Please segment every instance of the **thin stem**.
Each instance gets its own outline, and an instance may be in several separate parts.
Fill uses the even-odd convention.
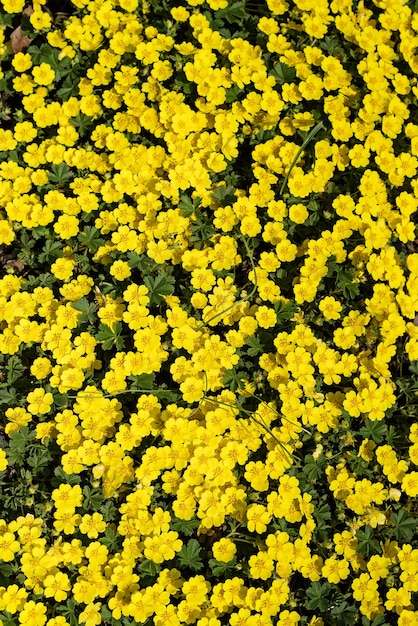
[[[302,144],[293,160],[281,186],[280,191],[280,196],[282,195],[287,184],[288,179],[292,170],[296,164],[302,152],[311,140],[319,131],[323,126],[322,121],[317,123],[314,127],[308,134]]]
[[[248,244],[245,238],[243,238],[244,244],[246,248],[254,274],[254,286],[250,293],[245,296],[239,300],[236,301],[225,309],[219,312],[200,325],[199,325],[197,329],[198,331],[205,327],[211,322],[218,317],[223,315],[237,305],[250,299],[255,293],[258,287],[257,276],[253,259],[253,255],[249,248]]]

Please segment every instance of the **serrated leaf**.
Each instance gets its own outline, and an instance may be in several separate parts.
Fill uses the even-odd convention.
[[[278,302],[275,306],[276,315],[279,321],[292,319],[298,310],[298,306],[292,302],[282,303],[284,302]]]
[[[172,529],[187,536],[191,536],[194,532],[199,526],[201,521],[196,518],[192,518],[191,520],[183,520],[178,518],[174,518],[171,524]]]
[[[372,439],[377,443],[381,443],[385,436],[387,428],[385,423],[375,420],[366,419],[363,426],[359,431],[362,436],[366,438]]]
[[[159,272],[159,274],[154,278],[150,276],[146,276],[144,279],[144,282],[148,289],[149,293],[150,303],[154,303],[158,305],[164,303],[164,296],[171,295],[174,291],[174,285],[175,281],[174,277],[163,272]]]
[[[229,570],[233,570],[236,564],[236,557],[233,557],[233,559],[227,563],[219,561],[215,559],[209,559],[209,565],[214,576],[223,574]]]
[[[288,66],[284,63],[279,62],[275,66],[273,70],[273,75],[276,79],[279,84],[294,82],[296,78],[296,72],[294,68]]]
[[[322,466],[324,461],[324,457],[320,457],[320,459],[316,459],[311,455],[306,455],[303,467],[303,472],[311,481],[315,480],[321,476],[322,470]]]
[[[417,525],[417,519],[411,516],[402,508],[400,511],[391,515],[391,520],[395,527],[394,532],[395,538],[399,541],[410,541],[414,535],[416,531]]]
[[[359,541],[358,545],[357,550],[360,554],[365,554],[369,556],[373,554],[380,554],[381,550],[379,542],[374,538],[374,534],[373,530],[370,526],[366,525],[363,530],[358,530],[356,536]]]
[[[82,232],[78,234],[78,239],[80,243],[88,248],[92,252],[96,252],[100,246],[104,245],[105,241],[104,239],[100,237],[100,231],[96,227],[92,226],[85,226]]]
[[[234,86],[229,88],[226,92],[225,100],[228,104],[229,103],[236,101],[239,94],[243,92],[243,90],[237,85]]]
[[[160,572],[161,568],[162,567],[158,564],[152,561],[153,560],[145,559],[138,567],[139,572],[144,576],[151,576],[151,577],[156,575]]]
[[[246,17],[245,4],[239,0],[233,3],[224,9],[220,9],[215,12],[216,18],[221,19],[225,18],[229,23],[233,23]]]
[[[107,528],[104,534],[104,535],[105,536],[100,538],[100,542],[104,545],[111,551],[116,549],[118,545],[118,539],[121,537],[110,528]]]
[[[251,356],[256,356],[259,354],[264,352],[264,347],[261,343],[257,336],[248,337],[247,344],[249,347],[248,354]]]
[[[305,601],[305,607],[311,610],[315,610],[319,609],[322,613],[328,608],[328,604],[327,596],[330,590],[330,586],[327,582],[322,584],[316,581],[310,585],[306,591],[306,595],[310,599]]]
[[[100,324],[98,332],[95,337],[98,342],[101,343],[104,350],[109,350],[115,343],[118,347],[119,332],[120,334],[122,326],[120,322],[116,322],[113,330],[108,326],[104,324]]]
[[[16,622],[14,619],[2,612],[1,614],[0,612],[0,618],[2,626],[16,626]]]
[[[200,555],[201,551],[201,547],[199,543],[196,539],[190,539],[187,544],[183,546],[181,550],[177,556],[179,563],[180,567],[188,567],[194,571],[198,571],[203,568],[203,564]]]
[[[132,375],[128,376],[129,380],[133,381],[133,385],[130,388],[131,391],[144,389],[146,390],[150,390],[152,389],[155,377],[155,374],[151,373],[145,373],[140,375]]]

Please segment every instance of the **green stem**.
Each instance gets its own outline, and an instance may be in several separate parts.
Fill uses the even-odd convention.
[[[258,285],[257,280],[257,276],[253,259],[253,255],[251,251],[245,238],[243,240],[249,257],[254,274],[254,286],[250,293],[246,295],[246,296],[235,302],[225,309],[218,313],[213,316],[206,321],[199,325],[197,329],[198,331],[207,326],[211,322],[218,317],[223,315],[237,305],[250,299],[255,293],[257,289]]]
[[[288,179],[292,170],[296,164],[301,154],[305,148],[311,140],[319,131],[323,126],[322,120],[321,122],[320,120],[308,134],[302,144],[293,160],[281,186],[280,191],[280,195],[281,197],[287,184]]]

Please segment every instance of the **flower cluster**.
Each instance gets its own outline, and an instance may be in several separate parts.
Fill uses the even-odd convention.
[[[417,55],[418,19],[410,1],[376,0],[369,4],[342,0],[269,0],[255,5],[225,0],[188,0],[177,5],[148,0],[72,0],[60,14],[37,0],[26,10],[23,0],[2,0],[0,11],[0,118],[0,263],[5,269],[0,280],[0,407],[5,417],[0,452],[3,512],[0,521],[0,623],[56,626],[137,623],[174,626],[268,626],[418,623],[417,464],[416,385],[410,375],[418,373],[418,254],[415,220],[418,203]]]

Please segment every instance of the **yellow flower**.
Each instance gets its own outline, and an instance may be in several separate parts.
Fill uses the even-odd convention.
[[[31,392],[27,395],[28,409],[29,412],[34,415],[42,415],[47,413],[50,411],[53,401],[53,397],[51,393],[47,392],[42,388],[37,388]]]
[[[32,61],[30,53],[17,52],[14,56],[12,60],[12,65],[15,70],[19,72],[24,72],[32,67]]]
[[[277,322],[277,317],[274,309],[270,308],[266,306],[260,306],[257,310],[255,316],[258,323],[261,328],[271,328],[275,326]]]
[[[101,603],[95,603],[91,602],[86,605],[83,611],[78,615],[79,622],[84,624],[87,626],[96,626],[102,623],[102,618],[100,612],[101,607]]]
[[[35,10],[29,17],[30,22],[35,30],[44,30],[50,28],[52,21],[51,16],[47,12],[40,10]]]
[[[236,553],[236,546],[233,541],[227,538],[223,538],[214,543],[212,547],[213,554],[215,559],[219,561],[227,563],[231,561]]]
[[[289,209],[289,218],[294,222],[298,224],[302,224],[308,219],[309,213],[305,205],[301,204],[292,204]]]
[[[321,300],[318,306],[320,310],[324,316],[327,320],[334,320],[339,319],[341,311],[342,311],[342,307],[341,303],[337,301],[333,296],[327,296]]]
[[[187,21],[188,17],[189,18],[190,14],[185,8],[181,6],[176,6],[178,7],[173,7],[170,11],[171,15],[175,21],[182,22]]]
[[[416,498],[418,495],[418,471],[412,471],[407,473],[406,473],[402,480],[401,487],[403,492],[407,495],[412,498]]]
[[[45,589],[45,597],[53,597],[56,602],[60,602],[66,600],[68,594],[67,593],[71,588],[71,584],[69,578],[67,574],[60,572],[55,573],[47,575],[43,581],[43,585]]]
[[[42,62],[39,66],[35,66],[32,70],[32,75],[34,80],[36,84],[48,86],[54,81],[55,77],[55,72],[49,64]]]
[[[350,571],[348,561],[344,559],[337,559],[336,556],[332,556],[325,560],[322,570],[322,575],[330,582],[336,584],[348,577]]]
[[[7,468],[8,464],[5,451],[2,449],[0,449],[0,470],[1,472],[5,470]]]
[[[271,519],[271,515],[268,511],[266,507],[260,504],[251,504],[247,509],[247,527],[250,532],[256,532],[257,534],[261,534],[267,530],[267,525]]]
[[[272,575],[274,568],[274,563],[272,559],[268,556],[267,552],[258,552],[258,554],[253,555],[249,557],[248,563],[250,567],[250,574],[252,578],[256,579],[267,580]]]
[[[23,608],[19,615],[19,620],[22,624],[26,624],[32,626],[43,626],[47,620],[46,614],[47,608],[43,603],[30,600],[24,604]]]
[[[111,266],[109,270],[111,275],[115,277],[119,281],[123,281],[131,276],[131,269],[127,262],[120,260],[116,260]]]

